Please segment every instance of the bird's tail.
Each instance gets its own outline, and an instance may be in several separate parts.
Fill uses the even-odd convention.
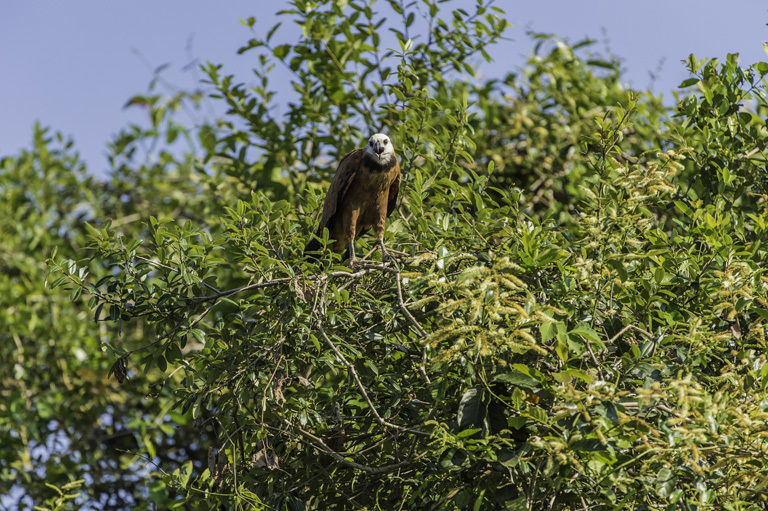
[[[316,237],[312,237],[308,244],[305,247],[304,252],[304,256],[307,260],[314,261],[318,260],[318,254],[316,253],[322,249],[322,245],[320,241]]]

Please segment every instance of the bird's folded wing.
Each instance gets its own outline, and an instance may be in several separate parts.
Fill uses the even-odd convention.
[[[400,173],[399,162],[396,165],[396,176],[394,181],[390,186],[389,190],[387,206],[387,217],[389,217],[394,210],[396,206],[399,191],[400,181]]]
[[[326,227],[333,217],[341,204],[354,179],[363,157],[365,153],[363,149],[356,149],[345,156],[340,162],[325,199],[323,213],[318,232],[322,233],[322,228]]]

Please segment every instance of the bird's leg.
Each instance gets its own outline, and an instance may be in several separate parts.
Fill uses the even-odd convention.
[[[384,244],[385,221],[386,219],[386,204],[383,203],[379,212],[379,219],[374,227],[374,231],[377,237],[382,254],[382,262],[387,262],[390,258],[389,254]]]
[[[356,270],[358,263],[355,251],[354,243],[357,235],[357,223],[360,211],[354,208],[349,217],[349,224],[347,232],[348,240],[348,249],[349,265],[352,270]]]
[[[354,208],[345,213],[343,222],[343,238],[346,242],[347,250],[347,256],[349,260],[350,268],[354,270],[357,264],[357,260],[354,248],[354,242],[356,238],[357,230],[357,224],[360,212],[358,208]]]
[[[350,237],[348,241],[348,251],[350,269],[351,267],[353,270],[358,263],[354,250],[354,237]]]

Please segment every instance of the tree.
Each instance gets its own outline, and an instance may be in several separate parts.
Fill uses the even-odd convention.
[[[202,159],[160,159],[153,182],[175,166],[192,196],[144,215],[144,225],[123,233],[97,211],[88,218],[89,254],[53,256],[51,285],[87,295],[96,321],[125,334],[102,344],[114,356],[113,374],[130,385],[165,384],[151,402],[175,411],[172,444],[187,447],[188,459],[160,460],[147,494],[158,507],[316,509],[657,509],[760,509],[765,503],[765,322],[767,317],[765,173],[765,63],[741,69],[732,55],[721,63],[690,58],[691,91],[671,117],[651,94],[622,90],[615,61],[581,57],[585,49],[546,39],[524,73],[473,87],[467,81],[472,61],[507,28],[500,12],[478,4],[476,12],[441,12],[436,2],[386,3],[403,18],[391,51],[381,50],[385,17],[360,2],[296,2],[284,13],[303,29],[302,41],[276,44],[277,28],[241,49],[257,58],[261,82],[250,90],[212,64],[207,67],[209,82],[231,109],[220,123],[197,132]],[[387,245],[403,252],[395,263],[371,261],[352,273],[331,252],[314,264],[301,255],[334,160],[366,138],[369,127],[386,127],[396,143],[406,179],[399,208],[387,231]],[[285,64],[292,73],[299,98],[280,119],[270,113],[269,69]],[[150,100],[154,129],[127,134],[120,155],[139,139],[161,137],[160,129],[188,134],[168,117],[165,101]],[[409,37],[416,22],[430,28],[426,41]]]
[[[181,465],[197,450],[194,442],[206,439],[208,432],[172,427],[185,424],[189,419],[170,409],[173,393],[163,385],[166,375],[154,370],[117,388],[108,373],[116,358],[110,348],[117,338],[122,347],[143,343],[145,324],[135,320],[130,327],[109,329],[106,323],[92,322],[94,297],[75,289],[69,296],[46,289],[47,258],[87,257],[87,223],[115,219],[110,225],[125,235],[140,236],[143,230],[140,220],[144,214],[179,215],[198,209],[187,175],[192,156],[173,158],[166,148],[142,161],[136,149],[156,131],[167,126],[158,115],[158,125],[145,130],[130,126],[115,142],[115,174],[106,184],[87,174],[70,141],[35,126],[33,147],[17,156],[0,158],[0,233],[0,280],[2,329],[0,403],[0,476],[10,493],[2,499],[2,505],[26,510],[38,506],[63,506],[108,509],[140,508],[149,494],[165,492],[164,485],[147,484],[153,466]],[[112,273],[112,261],[92,260],[80,262],[84,271],[97,280]],[[157,109],[175,108],[173,99],[157,103]]]

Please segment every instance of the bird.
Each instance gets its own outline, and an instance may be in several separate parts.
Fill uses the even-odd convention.
[[[343,259],[349,259],[352,267],[357,262],[354,250],[354,240],[372,228],[378,240],[384,261],[388,260],[389,256],[384,244],[385,219],[395,210],[399,190],[401,174],[399,162],[391,140],[386,134],[376,133],[370,137],[366,146],[352,151],[341,159],[324,201],[322,216],[316,234],[305,247],[304,254],[309,259],[317,259],[315,253],[323,247],[318,238],[322,238],[324,228],[328,229],[330,238],[335,240],[331,248],[336,252],[348,251]]]

